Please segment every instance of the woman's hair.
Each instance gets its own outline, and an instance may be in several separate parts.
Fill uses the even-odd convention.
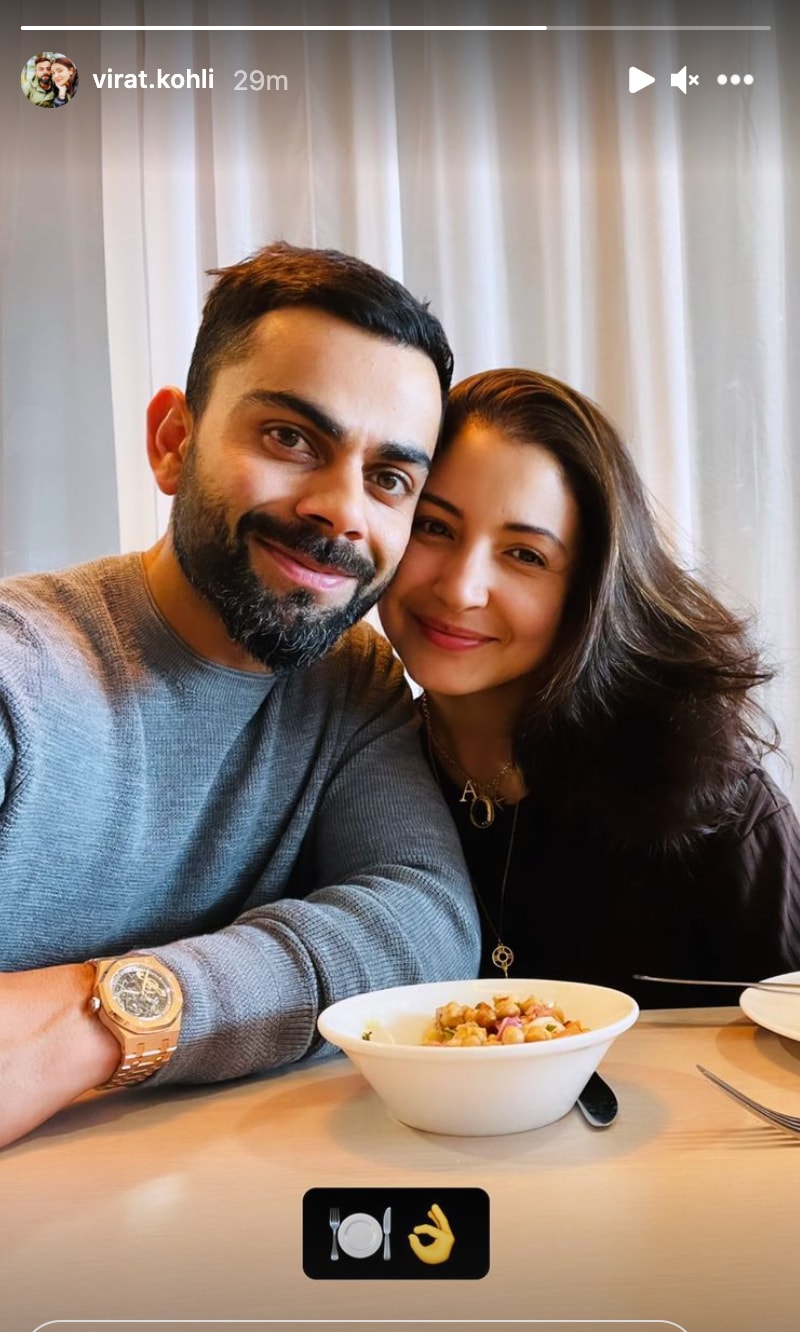
[[[780,741],[774,725],[751,694],[772,677],[748,636],[748,626],[675,562],[660,539],[641,479],[616,430],[594,404],[560,381],[529,371],[505,368],[473,376],[453,388],[445,414],[440,449],[445,451],[459,430],[473,418],[494,427],[515,441],[540,445],[558,462],[580,513],[579,549],[557,642],[535,679],[517,730],[516,751],[530,789],[558,821],[603,841],[662,849],[688,847],[701,833],[722,827],[736,817],[746,774]]]
[[[51,68],[53,69],[59,64],[70,71],[70,79],[66,86],[69,93],[74,92],[77,85],[77,70],[75,65],[69,58],[60,56],[54,56],[51,62]]]

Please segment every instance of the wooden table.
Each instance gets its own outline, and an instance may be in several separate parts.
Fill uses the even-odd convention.
[[[595,1319],[632,1332],[667,1320],[692,1332],[797,1332],[800,1316],[800,1140],[763,1124],[707,1083],[694,1069],[699,1061],[771,1105],[800,1110],[800,1045],[755,1028],[735,1009],[653,1011],[617,1041],[602,1068],[621,1099],[621,1118],[607,1131],[591,1130],[575,1110],[551,1127],[510,1137],[463,1139],[431,1136],[397,1125],[344,1057],[218,1088],[116,1094],[78,1104],[0,1156],[0,1324],[3,1332],[29,1332],[51,1319],[59,1327],[106,1329],[122,1318],[129,1332],[201,1327],[219,1332],[227,1320],[266,1320],[300,1329],[321,1320],[406,1325],[444,1319],[481,1328],[496,1320],[541,1320],[531,1326],[587,1329]],[[361,1186],[484,1187],[491,1198],[491,1272],[480,1282],[312,1281],[302,1273],[301,1203],[307,1188]]]

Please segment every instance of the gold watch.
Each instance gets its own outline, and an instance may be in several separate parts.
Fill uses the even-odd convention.
[[[143,1081],[165,1065],[176,1049],[180,1030],[183,999],[179,983],[172,971],[155,956],[133,954],[120,957],[91,959],[97,973],[89,1008],[119,1041],[122,1057],[114,1075],[97,1090],[128,1087]]]

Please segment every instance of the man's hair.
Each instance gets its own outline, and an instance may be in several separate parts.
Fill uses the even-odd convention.
[[[251,332],[256,321],[273,310],[294,306],[317,308],[389,342],[422,351],[434,363],[445,399],[452,379],[453,355],[440,321],[398,281],[361,260],[338,251],[303,248],[279,242],[266,247],[244,261],[225,268],[208,270],[219,279],[207,296],[187,378],[186,401],[196,420],[206,407],[214,377],[221,365],[243,358],[249,350]]]
[[[34,66],[35,66],[44,61],[51,62],[52,60],[50,53],[44,52],[34,56]]]

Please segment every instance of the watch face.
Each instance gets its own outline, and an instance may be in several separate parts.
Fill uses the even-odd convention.
[[[169,1008],[173,998],[171,990],[164,978],[148,966],[133,962],[119,970],[111,980],[110,989],[114,1001],[125,1014],[140,1019],[156,1019],[164,1015]]]

